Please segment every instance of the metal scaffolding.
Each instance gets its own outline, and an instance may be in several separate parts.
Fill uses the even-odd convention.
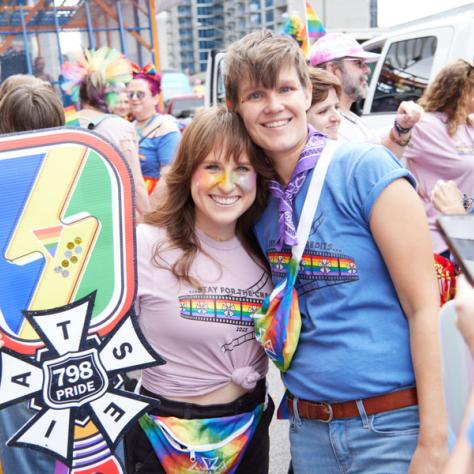
[[[76,47],[97,48],[103,46],[115,47],[120,50],[133,61],[142,64],[152,60],[159,68],[159,63],[154,0],[9,0],[0,2],[0,62],[2,79],[14,73],[34,73],[34,55],[44,57],[57,76],[59,69],[65,58],[61,39],[63,33],[76,32],[81,34],[81,44]]]

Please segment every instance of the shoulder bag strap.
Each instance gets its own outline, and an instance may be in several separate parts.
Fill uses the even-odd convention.
[[[292,257],[299,262],[301,260],[304,249],[308,240],[310,231],[316,211],[327,171],[331,160],[339,144],[337,141],[328,139],[324,148],[316,164],[311,180],[306,196],[301,215],[296,232],[297,244],[292,247]]]

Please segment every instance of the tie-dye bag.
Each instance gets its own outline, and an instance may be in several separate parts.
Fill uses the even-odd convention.
[[[253,315],[256,337],[269,357],[282,372],[286,372],[289,368],[298,343],[301,327],[301,315],[299,310],[298,297],[295,287],[296,278],[298,274],[300,263],[309,235],[328,167],[338,144],[335,140],[328,140],[316,164],[307,193],[296,232],[297,244],[292,247],[292,255],[287,268],[287,277],[276,286],[270,295],[266,297],[260,309]]]
[[[236,470],[263,414],[265,404],[261,403],[253,411],[231,416],[201,419],[182,419],[174,417],[165,417],[147,414],[141,417],[139,423],[150,442],[164,470],[171,474],[185,474],[191,472],[199,472],[217,474],[233,474]]]

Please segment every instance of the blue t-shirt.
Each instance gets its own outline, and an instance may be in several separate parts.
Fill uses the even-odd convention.
[[[369,223],[372,207],[383,190],[392,182],[400,178],[407,178],[414,187],[416,183],[410,174],[389,151],[382,147],[366,144],[342,143],[336,152],[329,167],[310,235],[303,256],[296,284],[302,321],[302,326],[299,344],[289,371],[283,375],[284,384],[295,397],[315,401],[345,401],[378,395],[415,384],[410,350],[408,325],[383,259],[370,232]],[[273,283],[277,284],[286,275],[285,268],[292,250],[285,245],[280,252],[275,249],[275,239],[278,234],[279,202],[272,196],[264,213],[255,228],[258,240],[271,265]],[[308,175],[294,202],[294,221],[298,222],[311,177],[312,171]]]
[[[174,158],[180,139],[180,133],[177,131],[173,131],[160,136],[143,138],[139,143],[140,161],[143,177],[160,178],[160,171],[161,167],[168,165]]]

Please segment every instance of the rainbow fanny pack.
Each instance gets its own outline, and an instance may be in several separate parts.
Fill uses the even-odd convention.
[[[218,474],[231,474],[235,472],[254,433],[264,411],[264,403],[260,403],[253,411],[235,415],[202,419],[184,419],[146,414],[139,419],[139,423],[150,442],[163,468],[167,473],[178,474],[185,474],[191,472],[198,472]]]

